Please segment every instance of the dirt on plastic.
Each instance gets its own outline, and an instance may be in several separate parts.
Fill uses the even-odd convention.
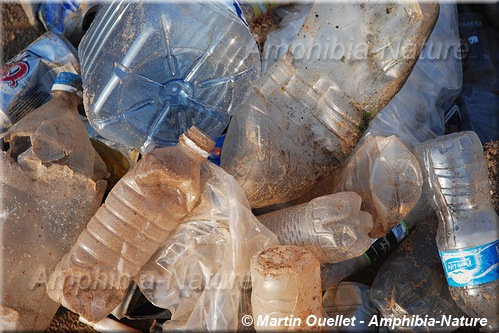
[[[16,55],[43,33],[41,26],[33,27],[29,22],[20,4],[15,2],[0,3],[0,62],[2,65]],[[496,211],[499,213],[499,141],[494,141],[484,144],[484,153],[489,171],[489,176],[491,183],[492,200]],[[46,332],[96,332],[94,329],[78,321],[79,316],[61,307]],[[271,11],[253,22],[250,27],[260,49],[262,50],[266,35],[277,28],[280,18]],[[382,265],[383,260],[381,260],[368,270],[359,272],[356,276],[358,281],[369,284],[374,280],[376,270]],[[127,321],[128,325],[147,331],[143,322],[131,321]]]

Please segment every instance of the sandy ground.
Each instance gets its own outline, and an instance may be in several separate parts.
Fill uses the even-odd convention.
[[[17,54],[39,36],[44,31],[39,27],[32,27],[29,23],[20,5],[15,3],[0,3],[0,22],[2,23],[1,32],[1,48],[0,60],[2,64]],[[484,152],[487,162],[491,184],[495,208],[499,213],[499,141],[486,143],[484,146]],[[91,328],[83,324],[78,321],[78,316],[61,307],[47,331],[48,332],[59,332],[63,331],[74,332],[96,332]],[[262,46],[268,32],[275,29],[279,20],[278,16],[270,14],[258,20],[251,25],[252,31],[260,47]],[[140,324],[136,322],[129,322],[129,324],[147,332],[152,320],[148,324],[144,323]],[[365,272],[365,274],[372,275],[380,264]],[[375,276],[365,276],[363,280],[367,283],[372,280]]]

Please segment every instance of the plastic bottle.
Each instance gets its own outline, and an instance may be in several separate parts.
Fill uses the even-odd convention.
[[[350,157],[347,162],[342,165],[341,170],[334,180],[334,193],[342,191],[352,191],[358,193],[362,199],[361,209],[371,214],[373,221],[373,228],[369,234],[373,238],[383,237],[412,210],[421,196],[423,181],[421,170],[417,159],[395,135],[384,138],[376,136],[366,138],[362,145],[358,145],[355,151]]]
[[[50,32],[46,32],[30,44],[17,55],[5,63],[0,69],[0,133],[4,132],[26,115],[49,101],[51,94],[51,89],[58,74],[62,72],[79,72],[79,66],[76,49],[63,36]]]
[[[481,142],[475,132],[467,131],[449,134],[424,143],[420,148],[432,195],[430,201],[437,213],[439,224],[436,240],[452,297],[465,313],[474,318],[488,318],[487,330],[499,331],[499,259],[499,217],[493,208],[490,196],[490,184]]]
[[[387,137],[394,135],[413,153],[417,144],[444,134],[444,113],[450,109],[460,92],[462,84],[462,62],[459,56],[460,41],[458,31],[458,17],[456,4],[446,3],[440,3],[440,10],[437,22],[419,58],[410,75],[402,88],[379,114],[374,117],[363,137],[357,145],[357,149],[349,155],[349,159],[361,149],[370,138],[377,137]],[[335,179],[346,178],[338,168],[333,174],[327,177],[310,191],[302,195],[296,202],[307,202],[318,196],[333,193]],[[367,187],[369,179],[351,182],[357,188],[363,185]],[[398,162],[391,159],[384,162],[388,164]],[[488,129],[492,128],[488,120]],[[475,109],[475,115],[479,109]],[[399,174],[401,178],[406,176]],[[365,198],[362,205],[366,203]],[[342,165],[347,165],[348,161]]]
[[[102,6],[90,28],[82,40],[79,48],[85,92],[84,101],[87,115],[91,124],[101,136],[130,148],[140,148],[141,152],[147,152],[156,147],[175,145],[182,132],[194,125],[213,139],[217,138],[227,126],[233,108],[243,102],[249,87],[260,73],[260,56],[255,42],[250,32],[247,21],[251,19],[271,5],[239,6],[239,1],[225,2],[221,1],[157,2],[142,1],[138,2],[121,1]]]
[[[384,107],[403,85],[433,27],[438,16],[438,4],[407,2],[387,5],[383,3],[333,3],[315,2],[300,30],[286,53],[255,82],[246,101],[236,111],[229,126],[222,153],[222,167],[235,177],[242,187],[252,207],[256,208],[289,201],[298,197],[339,166],[354,148],[371,119]],[[389,52],[395,46],[398,52]]]
[[[421,221],[433,214],[433,210],[429,204],[426,196],[420,198],[416,206],[409,213],[404,220],[397,225],[385,236],[377,239],[373,239],[371,246],[362,254],[354,258],[333,264],[326,264],[321,267],[322,290],[326,290],[331,287],[338,284],[347,277],[352,275],[361,269],[370,265],[386,255],[397,246],[408,236],[410,231]]]
[[[202,192],[200,202],[171,234],[134,279],[146,298],[154,305],[171,311],[171,318],[162,325],[165,332],[175,330],[190,331],[235,331],[241,321],[238,309],[239,301],[245,294],[244,286],[250,283],[250,259],[256,253],[270,246],[278,244],[277,237],[261,224],[253,214],[241,189],[233,177],[211,162],[202,164],[201,173]]]
[[[58,75],[53,85],[49,102],[31,112],[1,135],[10,149],[0,152],[0,169],[2,173],[0,180],[0,233],[2,237],[0,272],[2,276],[1,303],[3,312],[0,330],[44,331],[48,326],[60,306],[46,295],[47,278],[54,270],[57,264],[74,243],[79,235],[101,204],[106,187],[107,171],[103,162],[93,148],[78,114],[78,107],[81,103],[81,78],[75,74],[64,72]],[[12,309],[5,315],[7,308]]]
[[[309,316],[322,317],[322,292],[320,286],[320,268],[318,260],[309,252],[301,247],[293,245],[282,245],[268,248],[255,254],[251,260],[252,293],[251,297],[252,311],[256,331],[281,330],[316,330],[320,327],[306,320]],[[279,325],[271,325],[271,321],[277,321]]]
[[[342,192],[335,194],[319,197],[307,203],[286,208],[266,214],[258,216],[259,221],[277,235],[281,244],[290,244],[302,246],[312,253],[321,263],[333,263],[350,259],[362,254],[371,245],[371,240],[368,234],[372,228],[372,219],[370,214],[360,210],[362,198],[355,192]]]
[[[47,290],[50,297],[91,322],[96,322],[108,315],[122,300],[125,295],[131,279],[149,259],[177,225],[180,219],[187,215],[197,204],[200,196],[200,168],[215,143],[196,128],[193,127],[180,137],[178,145],[171,147],[159,148],[145,155],[114,187],[69,252],[65,255],[50,278]]]
[[[432,324],[427,321],[410,324],[401,322],[395,327],[389,327],[394,332],[431,332],[438,331],[451,332],[459,327],[449,326],[441,320],[443,316],[454,318],[459,318],[464,315],[454,302],[449,293],[439,258],[435,238],[438,223],[434,215],[432,217],[422,220],[411,234],[399,246],[382,265],[372,284],[370,292],[372,301],[383,317],[403,319],[404,317],[408,320],[417,318],[439,320],[438,324]]]
[[[76,47],[78,47],[79,42],[91,23],[98,9],[98,2],[94,2],[85,0],[59,0],[55,1],[37,3],[33,2],[21,4],[31,24],[37,29],[41,25],[47,31],[51,31],[63,35]]]
[[[323,309],[329,318],[338,319],[342,322],[340,318],[355,318],[354,325],[348,322],[348,325],[338,325],[338,332],[368,332],[373,333],[378,332],[378,326],[369,324],[373,316],[377,316],[377,310],[371,302],[369,293],[370,287],[364,284],[353,282],[343,282],[327,289],[323,296],[322,303]]]

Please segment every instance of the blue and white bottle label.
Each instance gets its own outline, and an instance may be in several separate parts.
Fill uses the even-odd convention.
[[[454,287],[474,286],[484,284],[499,279],[499,240],[478,247],[448,251],[439,251],[449,286]]]
[[[396,238],[399,243],[408,236],[408,229],[404,221],[402,221],[394,227],[391,231],[392,231]]]

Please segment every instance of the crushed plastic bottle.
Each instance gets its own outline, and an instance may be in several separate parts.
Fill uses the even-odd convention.
[[[321,267],[322,290],[326,290],[338,284],[346,278],[352,275],[361,269],[370,265],[374,262],[380,259],[400,244],[401,241],[407,237],[412,229],[416,226],[418,222],[422,221],[434,213],[426,197],[421,197],[413,209],[406,217],[403,221],[398,224],[385,236],[377,239],[373,239],[372,243],[365,253],[354,258],[333,264],[326,264]]]
[[[301,247],[293,245],[282,245],[268,248],[259,252],[252,257],[251,262],[252,293],[251,300],[255,331],[266,331],[270,328],[280,330],[319,330],[319,325],[311,325],[307,320],[308,316],[322,317],[322,292],[320,286],[320,268],[318,260],[309,252]],[[278,325],[270,325],[271,321]]]
[[[228,3],[221,1],[197,2],[137,2],[119,1],[102,6],[89,30],[82,40],[79,50],[85,91],[84,102],[89,121],[99,134],[113,142],[120,143],[129,148],[140,148],[141,152],[147,152],[157,147],[174,145],[182,133],[194,125],[213,139],[217,138],[227,126],[234,107],[242,103],[247,94],[248,88],[260,73],[260,58],[258,50],[245,19],[252,19],[255,15],[252,6],[239,6],[239,0]]]
[[[488,322],[484,330],[499,331],[499,258],[499,217],[493,207],[490,195],[490,183],[482,145],[475,132],[466,131],[446,135],[424,143],[419,148],[431,191],[430,201],[437,213],[439,224],[436,240],[451,295],[460,308],[472,318],[486,318]]]
[[[62,36],[51,32],[47,32],[38,38],[12,59],[5,63],[0,70],[0,133],[2,133],[29,113],[41,106],[49,100],[53,84],[58,74],[62,72],[79,72],[79,66],[76,49]]]
[[[196,128],[193,127],[180,137],[178,145],[171,147],[159,148],[147,154],[116,184],[108,195],[104,203],[97,211],[70,251],[66,254],[50,277],[47,291],[50,297],[91,322],[96,322],[108,315],[124,298],[131,280],[177,226],[180,220],[197,206],[200,196],[200,164],[205,161],[214,145],[213,141]]]
[[[0,201],[2,245],[2,262],[1,266],[2,282],[1,304],[3,308],[11,308],[17,315],[2,316],[0,330],[14,328],[20,331],[43,331],[48,327],[59,306],[49,298],[46,292],[47,279],[63,256],[70,248],[100,205],[106,188],[107,171],[105,165],[92,146],[80,118],[78,107],[81,102],[81,79],[75,74],[63,72],[57,76],[52,89],[50,101],[23,118],[1,136],[10,149],[0,154],[0,168],[2,175],[0,182]]]
[[[273,212],[258,216],[259,221],[277,235],[280,243],[302,246],[312,253],[321,263],[334,263],[350,259],[360,255],[370,247],[371,240],[368,234],[372,228],[372,219],[370,214],[360,210],[362,199],[356,192],[342,192],[317,198],[308,203],[297,205]]]
[[[332,192],[351,191],[358,193],[362,199],[362,210],[371,213],[373,220],[373,229],[369,235],[374,238],[383,237],[413,209],[421,196],[423,181],[422,173],[417,159],[395,135],[386,138],[382,137],[369,137],[357,148],[354,153],[342,167],[334,181],[336,184]]]
[[[222,154],[222,167],[234,176],[243,188],[252,207],[256,208],[284,202],[294,199],[309,189],[339,166],[354,148],[370,121],[390,100],[400,89],[410,73],[438,17],[438,4],[420,3],[411,1],[387,4],[374,2],[362,3],[333,3],[315,2],[288,51],[255,82],[245,103],[238,108],[229,126]],[[394,46],[398,52],[389,52]]]
[[[434,237],[436,233],[438,224],[434,215],[418,223],[415,230],[400,245],[382,265],[372,285],[370,293],[372,301],[383,317],[403,319],[405,315],[408,321],[414,318],[427,319],[426,321],[413,325],[403,324],[395,328],[391,327],[391,331],[402,332],[432,332],[436,331],[449,332],[458,328],[441,321],[443,316],[454,318],[460,318],[463,314],[450,295],[447,286],[444,273],[439,259],[437,246]],[[428,319],[440,321],[431,325]]]

